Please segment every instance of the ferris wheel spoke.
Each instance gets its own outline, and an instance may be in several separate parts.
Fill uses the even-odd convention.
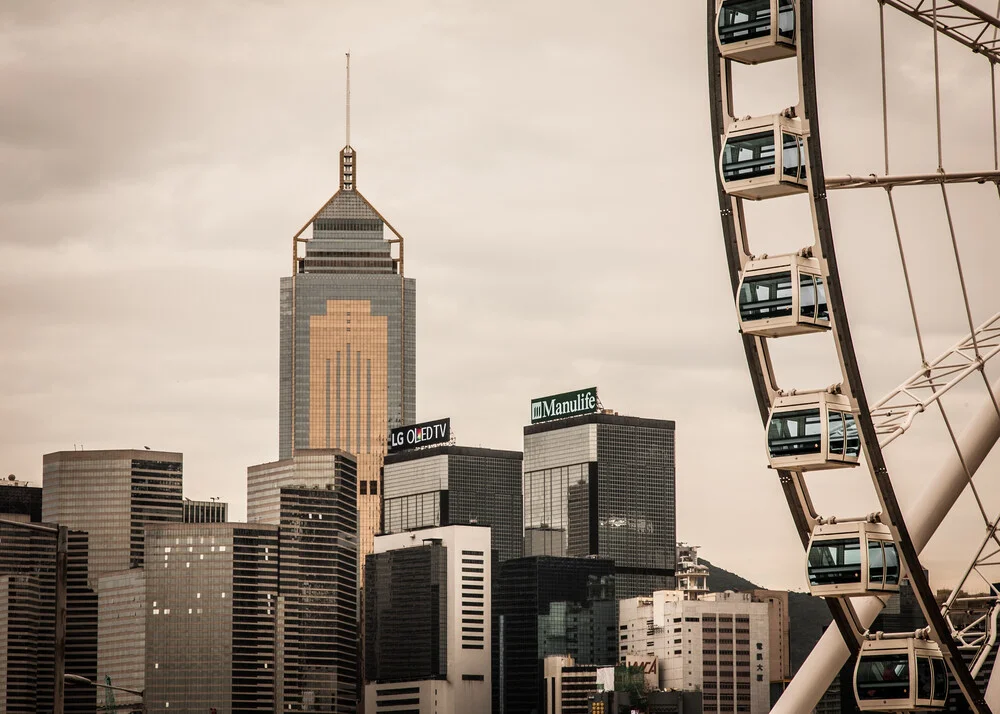
[[[990,59],[991,63],[1000,61],[1000,42],[995,34],[1000,25],[1000,20],[965,0],[943,0],[939,2],[924,0],[879,0],[930,27],[934,28],[943,35]]]

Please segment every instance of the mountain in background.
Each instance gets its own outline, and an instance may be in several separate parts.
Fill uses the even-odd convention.
[[[789,591],[789,615],[790,619],[789,638],[790,657],[793,676],[813,648],[825,629],[832,621],[829,609],[822,598],[813,597],[806,593],[799,593]],[[711,592],[722,592],[727,590],[746,591],[765,588],[722,568],[699,556],[699,562],[709,568],[708,587]]]

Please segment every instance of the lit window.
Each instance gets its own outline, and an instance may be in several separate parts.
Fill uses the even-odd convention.
[[[160,614],[160,610],[158,608],[154,608],[153,611],[153,615],[158,615]]]
[[[226,550],[226,546],[224,545],[220,545],[219,547],[219,551],[221,552],[225,552]]]
[[[197,593],[196,594],[196,598],[199,599],[201,598],[201,593],[199,592]]]
[[[165,608],[163,611],[164,616],[165,615],[169,615],[171,611],[170,610],[169,608]]]

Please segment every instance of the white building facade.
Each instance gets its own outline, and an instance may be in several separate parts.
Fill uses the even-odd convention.
[[[631,654],[652,654],[659,659],[659,685],[661,689],[702,690],[705,714],[733,713],[766,714],[769,709],[769,621],[767,603],[752,603],[750,593],[706,593],[698,599],[685,599],[685,591],[664,591],[654,592],[652,596],[620,600],[619,616],[621,661]]]
[[[376,537],[368,571],[366,625],[371,625],[379,633],[366,633],[366,669],[377,676],[365,684],[365,713],[372,714],[407,711],[422,714],[462,714],[491,711],[491,620],[492,616],[491,529],[484,526],[445,526]],[[385,557],[404,549],[444,550],[444,617],[439,619],[442,631],[429,635],[435,652],[445,651],[440,659],[432,653],[433,678],[402,680],[397,676],[387,679],[378,673],[416,671],[421,667],[417,654],[424,652],[419,635],[402,641],[387,630],[396,626],[402,630],[414,624],[405,621],[400,606],[408,603],[414,616],[423,611],[422,594],[428,589],[405,573],[401,559]],[[400,662],[408,645],[415,649],[410,662]],[[438,562],[435,554],[430,562]]]

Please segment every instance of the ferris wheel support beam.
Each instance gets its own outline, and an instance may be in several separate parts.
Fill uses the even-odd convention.
[[[898,186],[910,186],[967,183],[975,183],[984,184],[988,182],[1000,183],[1000,171],[989,170],[976,172],[948,172],[944,171],[931,173],[891,175],[883,176],[872,174],[865,176],[846,176],[827,178],[825,183],[827,190],[868,188],[890,188]]]
[[[958,437],[958,444],[965,461],[964,467],[956,452],[951,452],[908,515],[907,521],[913,545],[918,552],[922,550],[965,489],[969,482],[965,467],[974,475],[1000,437],[1000,420],[991,399],[987,398],[968,426]],[[849,653],[838,628],[828,628],[799,670],[772,710],[770,714],[799,714],[812,711],[848,659]],[[855,611],[863,625],[870,625],[884,606],[878,598],[859,598],[854,600]],[[987,702],[995,710],[1000,711],[1000,701]],[[1000,390],[1000,379],[992,385],[994,390]]]
[[[992,62],[1000,62],[1000,43],[992,30],[1000,29],[1000,19],[992,16],[966,0],[937,0],[936,13],[933,0],[877,0],[937,30],[943,35],[965,46],[974,52],[985,56]]]

